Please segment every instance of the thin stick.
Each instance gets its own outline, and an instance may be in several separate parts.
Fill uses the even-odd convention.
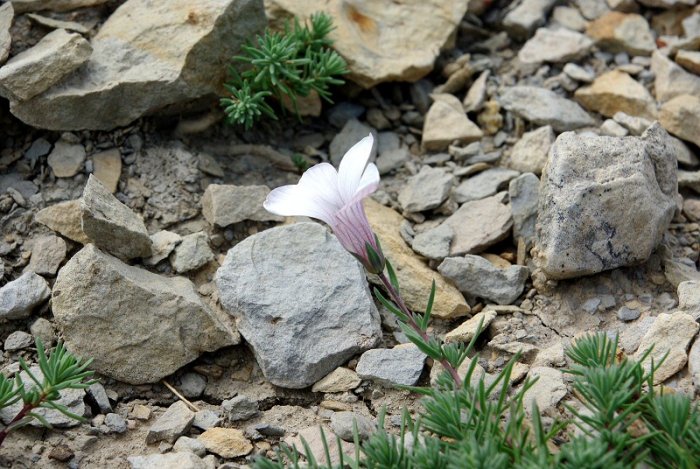
[[[166,386],[172,393],[182,401],[194,412],[198,412],[200,409],[192,403],[187,399],[171,385],[166,381],[162,380],[162,384]]]

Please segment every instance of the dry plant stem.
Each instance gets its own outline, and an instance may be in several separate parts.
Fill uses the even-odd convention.
[[[200,409],[187,399],[171,385],[167,382],[167,381],[163,380],[161,382],[177,397],[182,401],[194,412],[198,412]]]
[[[408,317],[408,325],[418,333],[423,339],[427,343],[430,339],[427,333],[421,329],[414,319],[414,315],[412,311],[408,309],[403,300],[384,273],[383,272],[378,275],[380,280],[388,292],[392,299],[403,313]],[[455,383],[455,388],[457,389],[461,388],[462,381],[457,371],[445,358],[438,360],[443,367],[450,375]]]

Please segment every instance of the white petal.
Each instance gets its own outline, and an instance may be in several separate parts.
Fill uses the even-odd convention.
[[[282,216],[306,216],[318,219],[330,224],[333,224],[335,209],[320,198],[297,185],[286,185],[275,189],[270,192],[263,204],[263,207],[270,212]]]
[[[344,156],[340,164],[338,172],[338,188],[341,196],[346,203],[352,199],[360,184],[363,173],[370,157],[374,141],[373,136],[370,134],[352,147]]]
[[[335,210],[341,209],[343,202],[338,189],[338,177],[337,172],[331,164],[327,163],[320,163],[308,169],[302,176],[298,184],[299,187],[303,188],[305,192],[312,194],[319,198],[329,205],[335,207]]]

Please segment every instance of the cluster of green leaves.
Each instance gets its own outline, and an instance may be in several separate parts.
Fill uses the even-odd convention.
[[[574,394],[580,402],[580,407],[567,407],[574,418],[545,425],[537,407],[533,402],[530,419],[525,412],[526,396],[534,381],[526,380],[516,391],[511,384],[511,374],[518,357],[513,357],[490,384],[474,377],[477,358],[472,358],[461,388],[455,388],[450,376],[443,374],[433,388],[411,388],[425,395],[422,412],[414,422],[405,412],[400,431],[396,434],[385,431],[382,415],[379,420],[379,430],[363,443],[355,436],[355,457],[340,456],[340,464],[331,464],[330,445],[323,439],[326,450],[325,461],[318,461],[305,443],[301,453],[295,448],[283,447],[274,460],[260,458],[255,465],[258,469],[280,469],[284,467],[339,468],[522,468],[583,468],[620,469],[638,466],[642,463],[653,468],[692,468],[700,466],[700,410],[688,397],[678,394],[660,394],[653,385],[654,364],[647,370],[642,363],[649,355],[635,361],[618,355],[617,341],[599,334],[582,338],[566,351],[574,364],[567,372],[572,375]],[[473,339],[466,350],[471,353],[475,344]]]
[[[52,427],[49,423],[36,409],[41,408],[52,409],[78,421],[84,421],[83,417],[73,414],[64,406],[56,402],[60,399],[60,392],[67,389],[84,389],[94,382],[88,380],[94,373],[86,368],[90,365],[91,360],[84,361],[74,356],[68,352],[63,344],[59,342],[51,354],[47,355],[46,351],[41,341],[37,338],[36,343],[39,368],[43,376],[41,380],[32,372],[24,359],[20,357],[19,363],[21,369],[31,381],[25,383],[20,373],[16,373],[14,379],[9,379],[0,373],[0,408],[4,408],[20,401],[24,404],[20,411],[4,429],[0,430],[0,445],[9,432],[29,424],[34,418],[47,427]]]
[[[262,36],[256,36],[254,44],[249,43],[242,47],[243,55],[234,57],[234,61],[243,64],[244,71],[239,72],[234,64],[230,69],[231,79],[225,86],[231,95],[221,99],[221,104],[224,108],[229,122],[233,124],[243,124],[247,129],[263,115],[273,119],[277,117],[267,98],[274,97],[279,101],[287,97],[297,110],[297,97],[307,97],[313,90],[322,98],[330,102],[330,86],[344,83],[340,76],[347,73],[347,64],[341,56],[331,49],[332,43],[328,36],[333,29],[332,18],[322,12],[310,16],[309,25],[301,24],[296,18],[292,27],[288,22],[283,33],[266,28]]]

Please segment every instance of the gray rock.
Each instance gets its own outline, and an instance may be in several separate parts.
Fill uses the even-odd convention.
[[[195,413],[195,417],[192,425],[196,428],[205,431],[211,428],[218,426],[222,423],[222,419],[217,412],[208,409],[204,409]]]
[[[59,399],[55,402],[66,407],[68,411],[79,416],[85,416],[87,410],[83,400],[85,393],[83,389],[65,389],[59,392]],[[40,408],[33,411],[45,419],[50,425],[60,428],[76,427],[80,422],[54,409]],[[17,414],[21,409],[24,404],[20,401],[0,409],[0,420],[7,425]],[[33,380],[28,376],[26,372],[22,371],[20,375],[26,391],[36,386]],[[40,369],[39,365],[32,365],[29,369],[33,376],[37,378],[39,382],[43,382],[44,376]],[[34,427],[43,427],[42,423],[35,419],[28,424]]]
[[[366,417],[357,413],[345,411],[346,412],[336,412],[331,415],[330,423],[330,427],[333,432],[344,441],[354,442],[354,429],[356,426],[358,436],[360,440],[367,440],[376,430],[377,426],[370,420]]]
[[[561,63],[578,60],[588,55],[593,45],[593,41],[583,34],[563,28],[557,29],[539,28],[536,32],[534,37],[527,41],[519,51],[518,56],[520,63],[526,66],[535,67],[544,62],[555,63]]]
[[[587,83],[593,82],[595,78],[595,74],[588,70],[574,63],[568,63],[563,67],[562,71],[569,77],[580,82]]]
[[[183,374],[180,380],[180,385],[179,390],[185,397],[193,399],[194,398],[199,398],[203,393],[206,387],[207,381],[205,377],[197,373],[191,372]]]
[[[399,194],[398,201],[405,212],[418,212],[436,208],[442,204],[447,198],[454,182],[454,177],[444,169],[431,167],[426,165],[422,167],[418,174],[409,178],[406,184]]]
[[[502,240],[508,236],[513,225],[513,221],[510,207],[503,203],[505,193],[500,193],[490,197],[465,203],[453,214],[443,222],[452,228],[454,235],[450,249],[450,255],[455,256],[471,253],[477,253]]]
[[[555,140],[555,135],[551,126],[547,125],[524,134],[513,147],[511,154],[509,166],[516,170],[523,172],[531,172],[540,175],[547,161],[549,151]]]
[[[529,86],[515,86],[506,89],[500,96],[499,100],[502,106],[522,118],[539,125],[549,125],[558,132],[594,125],[595,122],[588,113],[576,103],[560,96],[553,92],[544,88]]]
[[[587,22],[576,8],[565,6],[558,6],[553,9],[551,21],[552,25],[559,25],[574,31],[584,31],[587,25]]]
[[[454,232],[451,226],[444,223],[435,228],[419,234],[413,239],[412,247],[414,251],[430,259],[435,259],[439,260],[449,256],[451,243],[454,236]]]
[[[610,7],[608,5],[606,0],[574,0],[572,3],[577,7],[583,16],[588,20],[594,20],[599,17],[610,11]]]
[[[38,318],[31,324],[30,329],[31,334],[36,338],[34,339],[40,339],[44,345],[48,347],[53,345],[56,341],[56,334],[52,323],[44,318]]]
[[[345,101],[346,102],[340,102],[329,109],[327,115],[329,122],[334,126],[338,128],[343,128],[350,119],[359,119],[366,111],[365,107],[359,104]]]
[[[221,410],[222,414],[228,421],[232,422],[244,420],[247,420],[255,416],[258,412],[258,402],[245,395],[238,395],[231,399],[222,401],[221,406]]]
[[[27,101],[11,103],[11,112],[26,123],[35,127],[57,130],[85,129],[104,130],[126,125],[145,114],[173,105],[218,92],[226,77],[226,67],[220,66],[238,52],[244,40],[261,32],[266,23],[262,3],[254,0],[207,0],[199,4],[195,21],[190,14],[192,3],[188,0],[128,0],[112,13],[91,41],[93,53],[85,64],[61,84]]]
[[[628,129],[627,129],[612,119],[606,119],[600,127],[601,135],[617,137],[623,137],[628,135],[629,133]]]
[[[223,265],[217,272],[216,277],[221,303],[237,319],[240,332],[252,348],[265,377],[275,385],[292,388],[302,388],[313,384],[354,355],[374,346],[381,339],[380,319],[366,283],[364,272],[357,261],[341,247],[340,243],[321,226],[315,223],[299,223],[293,225],[274,228],[249,237],[229,250]]]
[[[547,16],[549,12],[555,4],[557,0],[524,0],[519,4],[506,15],[503,21],[503,26],[508,33],[513,36],[519,38],[523,38],[527,37],[538,27],[544,24]]]
[[[345,123],[342,129],[332,140],[329,147],[330,158],[332,163],[337,167],[345,154],[349,149],[363,138],[372,133],[376,140],[376,132],[370,127],[362,123],[353,117]],[[373,161],[376,156],[377,150],[376,143],[372,148],[370,160]]]
[[[56,177],[72,177],[79,172],[86,157],[86,152],[83,144],[74,144],[68,143],[62,140],[58,140],[55,144],[53,149],[48,157],[47,162],[52,169]]]
[[[181,243],[183,239],[179,234],[165,230],[161,230],[150,236],[152,247],[152,256],[144,259],[144,264],[152,266],[157,264],[163,260],[168,258],[177,245]]]
[[[690,374],[694,384],[696,392],[700,392],[700,340],[696,339],[693,344],[688,354],[688,370]]]
[[[657,123],[648,129],[642,137],[611,137],[579,136],[569,132],[560,135],[551,150],[548,165],[541,183],[537,230],[537,263],[549,277],[559,279],[581,276],[641,262],[647,259],[661,239],[671,220],[676,208],[677,185],[675,156],[668,145],[668,135]]]
[[[485,101],[486,100],[487,82],[490,75],[490,70],[484,70],[473,83],[466,94],[462,104],[465,112],[474,112],[482,109]]]
[[[95,382],[89,386],[86,390],[87,396],[92,402],[96,406],[97,406],[102,414],[108,414],[113,412],[113,410],[106,391],[103,385],[99,382]]]
[[[30,261],[25,270],[37,273],[37,274],[54,276],[65,258],[67,249],[65,241],[60,237],[53,235],[47,235],[35,239],[32,244]]]
[[[49,17],[31,13],[26,16],[36,23],[51,29],[63,29],[76,32],[82,34],[86,34],[91,30],[78,22],[60,20]]]
[[[639,310],[635,309],[628,308],[627,306],[623,306],[618,310],[617,314],[617,318],[622,321],[626,322],[633,321],[639,318],[640,314]]]
[[[116,433],[120,434],[126,432],[128,428],[126,420],[118,414],[114,413],[108,413],[105,417],[104,423],[107,427],[110,433]]]
[[[518,171],[498,167],[483,171],[465,180],[455,189],[454,198],[459,203],[482,199],[486,197],[493,196],[511,180],[519,175]]]
[[[209,246],[208,237],[205,232],[197,232],[183,237],[181,243],[176,246],[170,257],[170,261],[174,269],[178,273],[183,273],[198,269],[214,259],[215,257],[213,252]]]
[[[528,246],[532,245],[535,239],[540,180],[533,173],[526,173],[511,181],[509,187],[510,204],[512,212],[513,222],[513,236],[515,240],[522,238]]]
[[[372,380],[389,386],[397,384],[411,386],[417,384],[423,370],[426,355],[413,344],[403,344],[390,349],[375,349],[369,350],[362,354],[357,364],[356,371],[360,378]]]
[[[679,284],[677,288],[678,302],[679,311],[680,310],[691,315],[696,321],[700,320],[700,281],[684,281]]]
[[[523,291],[525,283],[529,275],[529,271],[526,267],[515,265],[504,269],[496,266],[481,256],[467,255],[463,257],[453,257],[447,258],[438,266],[438,271],[444,276],[449,279],[465,294],[482,298],[504,305],[512,304],[520,295]]]
[[[15,351],[23,349],[30,347],[34,345],[34,339],[31,334],[29,334],[23,331],[15,331],[10,334],[5,340],[4,345],[4,351]]]
[[[464,144],[473,142],[481,139],[483,132],[476,124],[469,120],[458,98],[450,94],[432,94],[434,101],[426,115],[423,127],[422,142],[422,148],[427,151],[441,151],[447,149],[449,145],[456,141]]]
[[[668,101],[677,96],[683,95],[700,96],[700,76],[688,72],[660,52],[656,51],[652,54],[651,69],[655,76],[654,89],[656,100],[661,103]]]
[[[80,8],[99,5],[107,2],[109,0],[11,0],[17,13],[21,13],[44,10],[61,11],[68,11]]]
[[[400,169],[410,158],[410,152],[404,146],[399,148],[385,151],[380,153],[380,154],[376,161],[376,165],[381,175],[387,174],[393,170]]]
[[[0,290],[0,318],[7,319],[20,319],[30,316],[34,308],[44,302],[49,296],[51,292],[48,284],[45,279],[33,272],[27,272],[13,281],[6,283]]]
[[[3,5],[0,5],[0,65],[2,65],[7,59],[9,55],[12,39],[10,32],[10,28],[14,17],[14,11],[12,3],[8,2]]]
[[[55,284],[52,302],[54,317],[65,339],[68,349],[77,354],[94,358],[91,368],[105,375],[133,384],[157,382],[198,357],[203,352],[209,352],[237,343],[239,339],[230,321],[222,314],[208,308],[202,301],[189,280],[181,277],[166,278],[127,264],[98,250],[94,245],[88,245],[80,251],[60,270]]]
[[[613,120],[629,130],[632,135],[641,136],[644,132],[652,123],[652,122],[642,117],[636,116],[631,116],[623,112],[618,112],[613,115]]]
[[[194,453],[188,452],[180,452],[161,454],[153,454],[146,456],[129,456],[127,459],[130,465],[131,469],[160,469],[164,468],[175,469],[212,469],[204,460]]]
[[[254,186],[243,186],[210,184],[206,189],[201,201],[203,215],[210,224],[221,227],[225,227],[245,220],[262,221],[281,221],[285,218],[267,212],[262,205],[270,190],[267,186],[260,185]]]
[[[184,402],[180,401],[176,401],[159,417],[149,429],[146,436],[146,443],[151,444],[163,441],[173,444],[179,437],[188,432],[194,419],[195,413],[190,410]]]
[[[564,397],[567,393],[566,383],[564,383],[563,374],[560,370],[553,368],[541,366],[537,366],[530,369],[528,375],[532,379],[538,378],[532,387],[525,394],[524,402],[529,404],[534,400],[541,412],[551,412]],[[531,411],[531,405],[526,405],[527,412]]]
[[[173,449],[176,452],[188,452],[196,454],[197,456],[204,457],[206,454],[206,448],[203,443],[196,439],[185,436],[181,436],[174,444]]]
[[[121,258],[129,259],[140,257],[149,257],[151,253],[151,241],[142,219],[112,195],[106,187],[94,176],[90,175],[84,190],[80,205],[81,210],[82,230],[89,239],[97,246]]]
[[[18,54],[9,60],[0,70],[0,95],[14,101],[24,101],[34,97],[58,83],[88,60],[92,51],[91,44],[78,33],[70,33],[60,28],[48,34],[34,46]]]

